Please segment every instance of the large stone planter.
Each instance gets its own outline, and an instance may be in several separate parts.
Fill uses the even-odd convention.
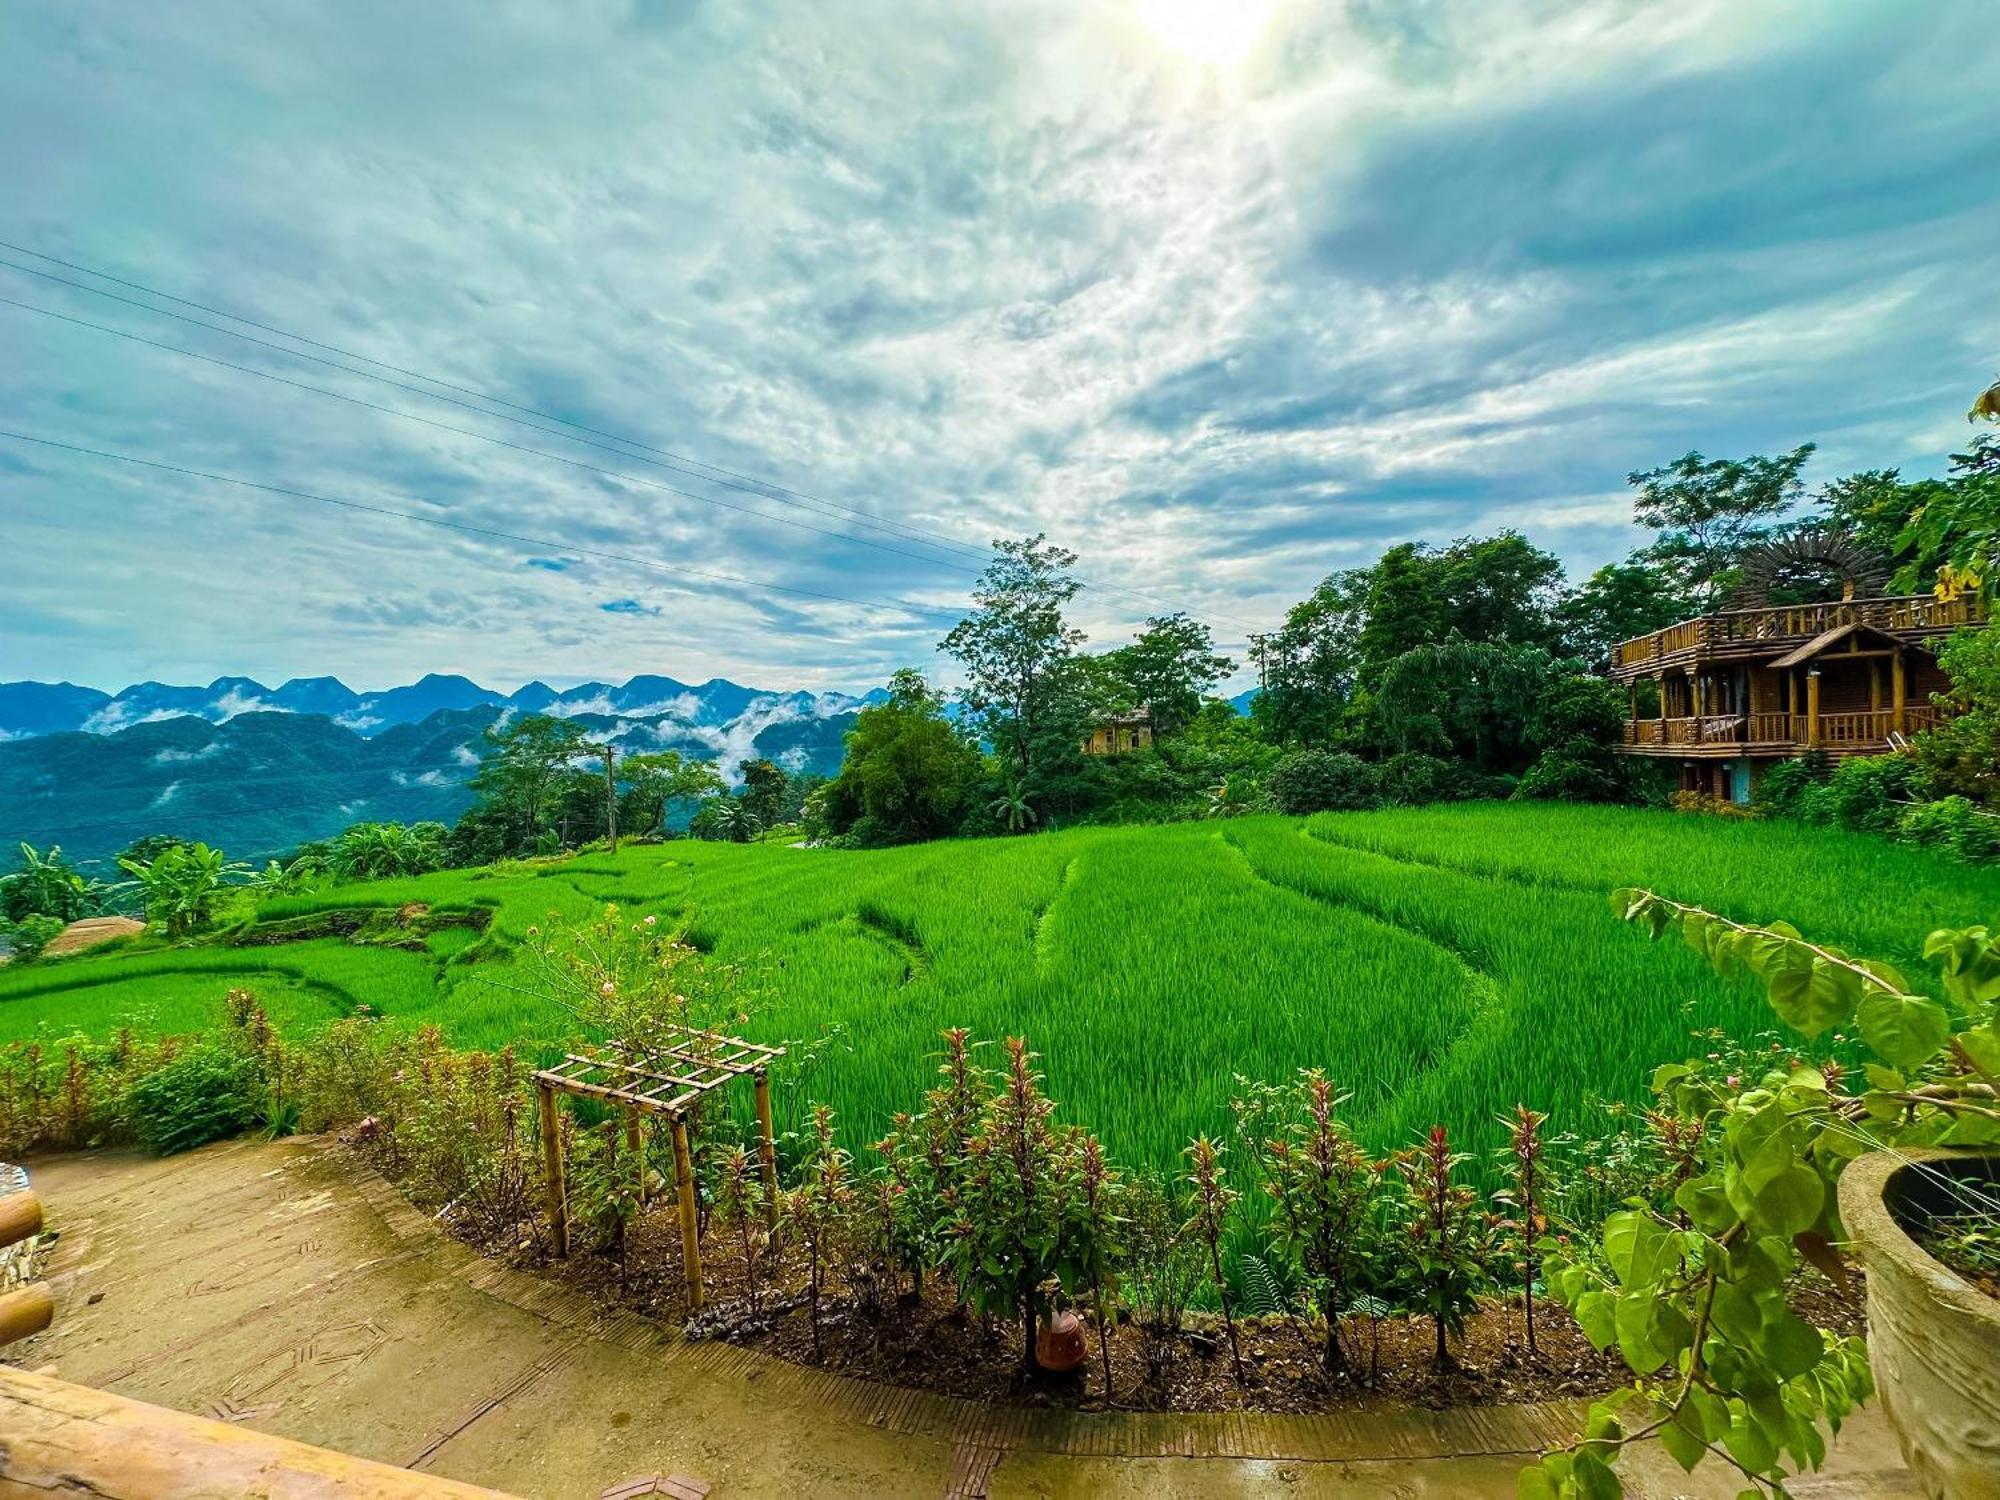
[[[1850,1164],[1840,1179],[1840,1214],[1867,1270],[1868,1342],[1878,1397],[1898,1437],[1905,1459],[1927,1494],[1941,1500],[2000,1500],[2000,1300],[1987,1295],[1922,1249],[1903,1228],[1947,1207],[1950,1200],[1944,1178],[2000,1183],[2000,1156],[1918,1149],[1904,1154],[1877,1152]]]

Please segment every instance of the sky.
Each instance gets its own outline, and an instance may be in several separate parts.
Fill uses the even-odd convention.
[[[906,663],[951,680],[937,651],[992,538],[1041,532],[1082,555],[1079,620],[1097,646],[1122,642],[1145,616],[1185,608],[1238,648],[1326,575],[1394,544],[1518,528],[1581,575],[1636,543],[1625,476],[1694,449],[1727,457],[1818,442],[1811,481],[1865,467],[1939,473],[1974,393],[2000,373],[2000,25],[1974,0],[1515,3],[1511,0],[1062,0],[1058,3],[600,0],[152,6],[77,0],[1,10],[0,299],[0,489],[0,676],[89,683],[335,674],[362,690],[452,671],[497,687],[657,673],[778,688],[865,688]]]

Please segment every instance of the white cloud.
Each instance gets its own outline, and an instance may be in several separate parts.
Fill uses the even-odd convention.
[[[210,759],[222,749],[222,740],[214,740],[197,750],[189,751],[167,748],[157,751],[151,758],[153,765],[163,765],[194,762]]]

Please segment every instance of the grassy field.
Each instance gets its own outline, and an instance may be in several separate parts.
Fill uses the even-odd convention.
[[[938,1029],[960,1023],[987,1037],[1026,1032],[1068,1117],[1093,1124],[1122,1161],[1168,1166],[1194,1131],[1223,1129],[1235,1074],[1279,1080],[1301,1065],[1323,1065],[1353,1093],[1352,1119],[1374,1145],[1389,1147],[1439,1118],[1474,1147],[1493,1143],[1493,1116],[1519,1100],[1586,1127],[1592,1097],[1638,1097],[1654,1064],[1684,1054],[1691,1026],[1721,1026],[1747,1036],[1772,1024],[1751,988],[1718,979],[1680,944],[1654,945],[1613,919],[1604,892],[1639,882],[1748,920],[1792,919],[1810,934],[1922,970],[1916,950],[1931,927],[1990,920],[2000,909],[2000,873],[1949,865],[1912,850],[1838,832],[1607,809],[1489,805],[1074,832],[866,853],[682,843],[567,861],[355,886],[265,903],[266,921],[364,905],[490,910],[488,932],[440,931],[421,954],[327,939],[269,947],[128,948],[0,974],[0,1039],[135,1026],[182,1031],[213,1023],[226,987],[249,984],[285,1025],[306,1025],[365,1004],[400,1023],[435,1022],[464,1045],[550,1048],[569,1032],[564,1016],[529,992],[516,948],[527,925],[616,903],[686,922],[699,943],[747,966],[769,996],[748,1031],[773,1042],[838,1030],[809,1087],[863,1140],[931,1083]]]

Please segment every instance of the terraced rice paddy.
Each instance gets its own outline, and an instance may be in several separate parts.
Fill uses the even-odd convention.
[[[769,996],[747,1031],[766,1041],[835,1034],[806,1090],[834,1105],[856,1140],[867,1139],[932,1082],[937,1030],[958,1023],[985,1037],[1026,1032],[1068,1117],[1093,1124],[1122,1161],[1167,1166],[1194,1132],[1224,1127],[1235,1074],[1279,1080],[1301,1065],[1323,1065],[1353,1092],[1352,1119],[1375,1146],[1398,1145],[1435,1118],[1476,1148],[1494,1141],[1493,1116],[1520,1100],[1587,1128],[1592,1098],[1638,1098],[1654,1064],[1687,1052],[1691,1027],[1720,1026],[1747,1036],[1772,1024],[1751,988],[1718,979],[1678,944],[1654,945],[1613,919],[1604,892],[1634,882],[1750,920],[1791,919],[1813,935],[1922,970],[1916,950],[1931,927],[1991,920],[2000,909],[2000,876],[1840,832],[1615,810],[1494,805],[1102,830],[864,853],[682,843],[569,861],[356,886],[266,903],[265,920],[362,905],[490,909],[487,933],[439,932],[421,953],[323,939],[277,946],[120,950],[0,973],[0,1039],[135,1026],[178,1031],[212,1023],[228,985],[254,987],[285,1026],[306,1026],[365,1004],[400,1024],[435,1023],[464,1045],[552,1048],[569,1030],[562,1014],[530,993],[515,952],[526,926],[612,902],[686,922],[698,941],[753,971]]]

